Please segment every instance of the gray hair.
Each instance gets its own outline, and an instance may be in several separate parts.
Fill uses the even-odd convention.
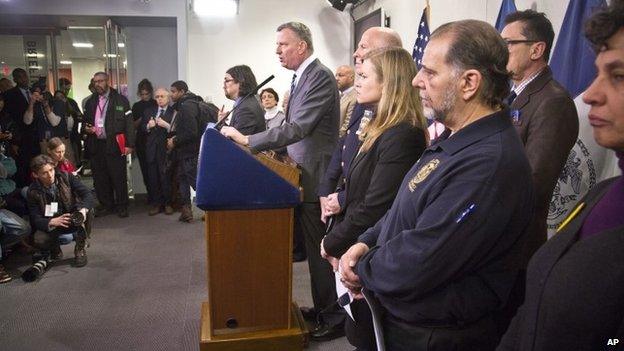
[[[446,56],[446,63],[454,67],[454,75],[459,75],[464,70],[475,69],[481,73],[483,83],[480,89],[480,96],[484,103],[492,107],[498,107],[502,105],[502,101],[509,93],[509,74],[506,68],[509,54],[506,44],[495,29],[488,23],[476,20],[464,20],[444,24],[435,30],[431,35],[431,40],[448,35],[453,39]]]
[[[278,33],[284,29],[290,29],[296,34],[299,39],[303,41],[307,44],[308,52],[313,53],[314,51],[311,31],[305,24],[298,22],[288,22],[278,26],[277,31]]]

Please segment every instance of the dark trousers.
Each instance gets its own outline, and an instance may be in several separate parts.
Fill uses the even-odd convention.
[[[345,311],[336,303],[337,299],[335,287],[335,279],[333,270],[330,264],[320,256],[320,243],[325,234],[325,226],[320,219],[320,203],[309,203],[305,202],[299,205],[299,217],[300,227],[304,237],[311,281],[312,296],[315,310],[320,311],[320,316],[325,323],[332,325],[338,325],[343,323],[345,318]]]
[[[376,346],[371,312],[364,298],[359,300],[355,300],[350,304],[350,308],[355,321],[347,316],[345,323],[345,334],[350,344],[357,348],[358,351],[376,351]]]
[[[179,181],[179,192],[181,197],[180,201],[182,205],[191,205],[191,195],[190,188],[196,189],[197,161],[197,156],[187,157],[178,159],[177,164],[177,178]]]
[[[106,153],[106,140],[97,140],[94,144],[95,150],[92,151],[91,164],[93,173],[94,185],[96,193],[99,203],[109,209],[118,208],[127,208],[129,200],[128,197],[127,178],[126,163],[126,157],[116,154]]]
[[[135,144],[136,149],[135,152],[138,160],[142,178],[146,188],[148,196],[148,203],[154,203],[154,199],[152,198],[151,185],[149,178],[149,167],[147,159],[146,150],[146,145],[145,136],[137,134],[136,145]]]
[[[147,167],[148,181],[149,185],[148,190],[150,204],[156,206],[171,205],[171,188],[169,179],[165,167],[165,155],[163,150],[163,153],[159,155],[154,155],[154,159],[147,162]]]
[[[424,327],[412,325],[395,319],[391,317],[385,316],[382,322],[386,349],[394,351],[491,351],[495,350],[498,343],[497,328],[493,318],[489,316],[482,319],[469,325],[460,327]]]

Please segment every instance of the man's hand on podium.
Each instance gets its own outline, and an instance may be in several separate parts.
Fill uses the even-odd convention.
[[[249,140],[248,136],[242,135],[239,131],[232,127],[228,126],[224,126],[221,130],[221,134],[226,137],[234,141],[235,142],[244,146],[248,146],[249,144]]]

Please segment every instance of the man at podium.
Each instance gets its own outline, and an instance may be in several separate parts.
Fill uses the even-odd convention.
[[[276,52],[283,67],[294,71],[291,84],[289,104],[286,110],[286,120],[282,125],[257,134],[245,136],[232,127],[223,127],[220,132],[225,136],[242,145],[249,146],[251,150],[259,151],[282,148],[286,146],[288,154],[301,168],[301,184],[303,188],[303,202],[298,209],[298,220],[304,236],[312,285],[312,294],[315,311],[322,311],[323,322],[330,325],[336,325],[342,323],[344,319],[342,310],[335,304],[336,298],[334,275],[328,262],[321,257],[318,248],[325,233],[324,224],[320,221],[321,213],[317,192],[318,183],[325,171],[338,138],[339,108],[339,94],[333,73],[313,55],[314,50],[310,30],[304,24],[296,22],[288,22],[277,27],[277,45]]]

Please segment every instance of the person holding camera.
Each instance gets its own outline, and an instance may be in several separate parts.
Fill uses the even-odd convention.
[[[93,197],[89,189],[70,173],[60,172],[55,171],[55,162],[48,155],[38,155],[31,161],[31,170],[35,181],[30,185],[27,195],[31,221],[36,230],[34,237],[35,246],[45,252],[49,252],[51,259],[62,259],[62,252],[60,247],[59,236],[66,234],[73,234],[76,244],[74,250],[74,266],[81,267],[87,264],[86,246],[87,228],[89,228],[90,214],[94,201]]]
[[[25,125],[34,127],[34,133],[40,147],[41,152],[47,151],[47,141],[54,136],[54,132],[56,128],[61,122],[63,113],[61,104],[57,103],[49,92],[45,91],[45,86],[34,85],[31,91],[31,98],[27,109],[24,114],[23,121]]]

